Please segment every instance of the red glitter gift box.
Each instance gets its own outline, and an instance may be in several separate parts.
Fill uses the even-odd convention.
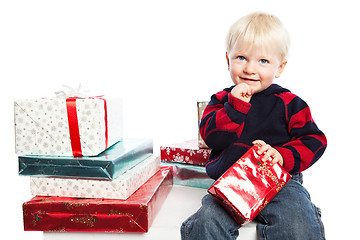
[[[154,219],[155,216],[171,189],[172,185],[172,175],[171,168],[167,167],[160,167],[162,168],[140,188],[126,200],[108,199],[93,199],[62,197],[47,197],[37,196],[28,201],[23,204],[24,228],[25,231],[66,231],[109,232],[147,232]]]
[[[284,170],[278,163],[272,166],[270,164],[272,160],[271,158],[264,162],[260,159],[264,156],[256,153],[260,146],[255,145],[247,152],[214,183],[208,190],[210,194],[221,201],[221,203],[225,208],[234,218],[238,224],[243,225],[253,220],[257,215],[273,198],[285,185],[290,180],[291,175]]]
[[[211,151],[210,149],[200,149],[198,145],[198,140],[192,140],[186,141],[179,143],[160,147],[161,156],[161,160],[164,161],[176,162],[195,165],[199,165],[204,166],[208,159],[210,155]]]

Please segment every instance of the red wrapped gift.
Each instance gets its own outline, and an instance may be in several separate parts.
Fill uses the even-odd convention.
[[[215,182],[208,190],[211,195],[220,200],[225,209],[232,215],[239,225],[243,225],[253,220],[257,215],[273,198],[285,185],[290,180],[291,175],[284,170],[279,164],[270,165],[272,158],[270,158],[264,162],[260,159],[264,156],[256,153],[260,146],[255,145],[247,152]]]
[[[204,166],[208,159],[210,155],[211,151],[210,149],[200,149],[198,145],[198,141],[194,139],[195,140],[191,140],[179,143],[166,146],[161,146],[160,148],[161,156],[161,160],[164,161],[177,162],[196,165],[200,165]]]
[[[24,228],[25,231],[77,231],[100,232],[147,232],[155,216],[171,189],[172,185],[172,175],[170,167],[160,167],[162,168],[140,188],[126,200],[106,199],[99,198],[97,199],[73,198],[69,197],[47,197],[37,196],[23,204]]]

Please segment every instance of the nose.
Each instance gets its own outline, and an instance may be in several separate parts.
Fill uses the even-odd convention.
[[[245,73],[251,75],[256,74],[256,70],[254,65],[253,63],[249,61],[249,62],[246,63],[243,70],[244,72]]]

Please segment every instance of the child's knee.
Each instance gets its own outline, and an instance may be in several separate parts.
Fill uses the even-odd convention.
[[[200,209],[182,223],[181,230],[182,234],[188,232],[189,232],[194,228],[199,230],[200,231],[204,231],[200,229],[212,228],[208,225],[217,221],[217,216],[219,216],[220,215],[217,209],[220,207],[216,202],[216,201],[212,196],[208,195],[206,195],[202,200],[202,205]]]
[[[219,205],[218,201],[210,195],[206,195],[202,200],[202,205],[200,209],[194,214],[182,223],[181,232],[182,239],[218,239],[217,236],[220,232],[222,236],[227,236],[226,239],[232,239],[238,235],[238,229],[239,227],[230,215],[225,211],[221,205]]]
[[[258,226],[261,234],[279,237],[275,239],[289,239],[286,237],[292,236],[295,240],[297,235],[301,237],[298,239],[323,239],[324,231],[319,212],[315,205],[311,202],[309,194],[306,190],[300,183],[293,181],[281,192],[276,196],[274,197],[273,201],[269,203],[259,215],[258,219],[260,223]]]
[[[184,240],[191,240],[206,239],[205,237],[210,231],[214,230],[214,226],[210,226],[213,222],[211,218],[210,219],[206,217],[206,211],[203,211],[203,209],[199,209],[199,211],[194,214],[182,223],[180,230],[181,232],[181,239]]]

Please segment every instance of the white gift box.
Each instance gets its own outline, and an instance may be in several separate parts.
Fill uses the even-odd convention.
[[[93,156],[97,155],[118,141],[122,139],[123,134],[122,103],[121,99],[88,98],[80,99],[74,99],[73,112],[69,113],[70,106],[67,99],[51,98],[49,99],[29,99],[15,100],[14,104],[15,124],[15,152],[19,155],[48,155],[71,156]],[[75,154],[73,145],[75,141],[79,154]],[[78,133],[78,138],[75,137]],[[74,129],[76,134],[74,136]]]
[[[30,177],[30,190],[33,195],[50,196],[75,197],[82,198],[99,198],[122,199],[126,199],[130,196],[159,170],[160,166],[160,159],[153,156],[149,157],[126,172],[119,177],[111,181],[103,180],[93,180],[79,179],[63,178],[41,177]]]

